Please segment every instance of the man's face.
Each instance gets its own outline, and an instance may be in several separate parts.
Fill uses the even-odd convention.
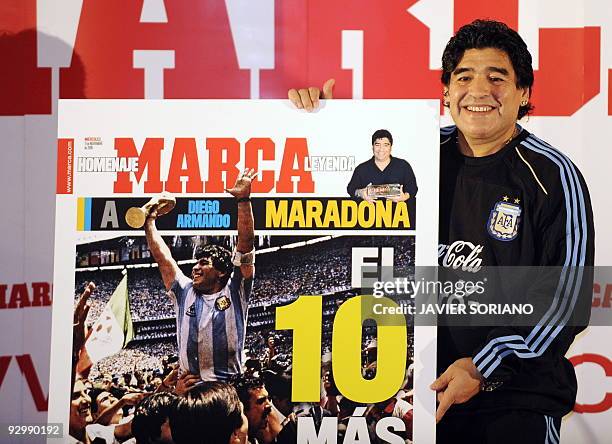
[[[72,393],[70,408],[70,415],[69,420],[71,428],[80,429],[84,428],[85,426],[93,421],[91,413],[91,398],[83,391]]]
[[[517,78],[508,55],[503,51],[495,48],[467,49],[461,60],[451,75],[449,86],[445,87],[451,115],[456,125],[469,143],[482,143],[504,141],[513,134],[521,101],[530,99],[528,88],[520,88],[516,86]]]
[[[384,137],[382,138],[376,139],[373,145],[373,153],[376,161],[381,162],[385,162],[389,160],[392,146],[388,138]]]
[[[198,260],[192,269],[192,273],[193,287],[197,290],[206,292],[212,290],[223,275],[224,274],[214,268],[211,257],[203,257]]]
[[[249,429],[252,434],[267,427],[268,423],[268,417],[272,411],[272,405],[267,390],[263,387],[259,387],[250,390],[249,408],[245,412],[248,422]]]
[[[105,374],[103,378],[102,383],[101,385],[104,390],[108,390],[111,388],[112,384],[112,376],[109,374]]]
[[[98,412],[101,412],[113,405],[118,401],[117,399],[112,393],[108,392],[101,392],[96,399],[96,401],[98,408]]]
[[[104,391],[97,396],[95,401],[97,406],[97,412],[96,416],[98,416],[102,413],[108,408],[115,404],[118,400],[112,393]],[[120,421],[123,416],[123,409],[118,409],[111,421],[112,423],[116,423]]]

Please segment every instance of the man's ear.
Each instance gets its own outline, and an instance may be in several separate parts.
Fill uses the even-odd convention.
[[[529,101],[531,93],[531,88],[527,87],[521,88],[522,90],[521,101]]]

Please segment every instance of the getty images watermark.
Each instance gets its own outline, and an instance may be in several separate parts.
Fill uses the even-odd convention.
[[[365,299],[362,308],[362,319],[376,318],[378,323],[384,317],[384,322],[393,325],[396,317],[398,325],[407,323],[421,325],[478,326],[535,326],[555,307],[555,316],[550,320],[553,324],[564,326],[587,326],[594,318],[590,315],[593,297],[594,267],[484,267],[466,270],[443,267],[407,267],[403,270],[381,267],[363,267],[361,295],[372,295],[371,300]]]

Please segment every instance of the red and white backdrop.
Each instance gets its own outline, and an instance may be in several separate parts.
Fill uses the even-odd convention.
[[[521,33],[533,54],[536,80],[533,98],[536,113],[524,125],[567,153],[583,171],[591,192],[595,214],[598,265],[612,265],[612,240],[610,199],[612,108],[612,10],[608,0],[369,0],[61,0],[1,0],[0,5],[0,188],[1,192],[0,243],[0,415],[2,422],[44,422],[47,410],[52,287],[57,98],[285,98],[289,87],[322,84],[327,78],[335,77],[337,98],[440,98],[441,90],[439,80],[440,58],[444,45],[457,28],[475,18],[486,17],[504,21]],[[568,355],[577,369],[580,385],[575,411],[564,420],[564,443],[605,442],[612,434],[612,356],[610,349],[611,327],[592,327],[574,343]],[[601,314],[611,315],[612,279],[603,277],[595,283],[593,304]]]

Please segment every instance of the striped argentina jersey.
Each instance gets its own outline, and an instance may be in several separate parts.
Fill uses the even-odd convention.
[[[193,289],[193,282],[181,272],[177,275],[170,292],[177,315],[177,339],[179,354],[179,363],[181,371],[199,375],[203,381],[227,381],[231,376],[241,373],[242,359],[246,329],[248,302],[252,286],[252,278],[244,280],[239,267],[234,267],[232,275],[224,288],[219,292],[212,294],[202,294]]]

